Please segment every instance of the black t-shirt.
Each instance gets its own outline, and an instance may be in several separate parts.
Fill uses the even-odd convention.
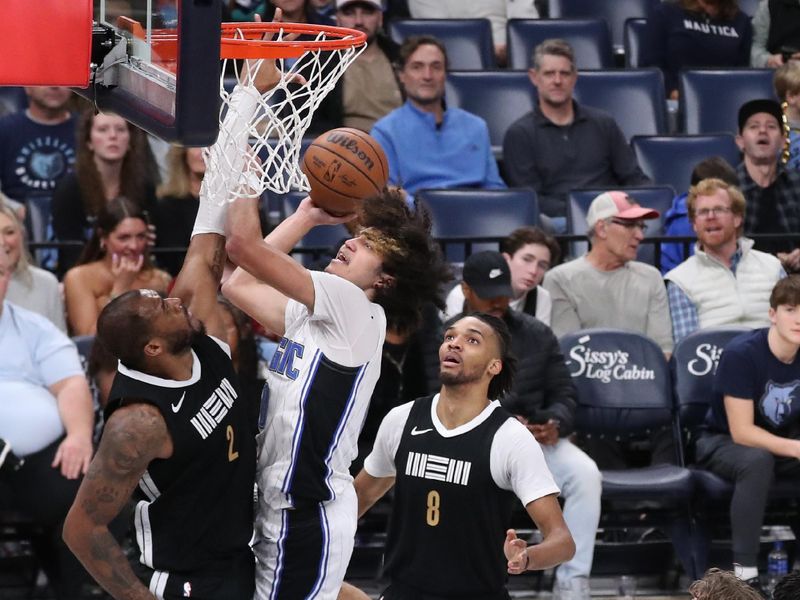
[[[768,233],[772,234],[785,233],[789,233],[782,221],[780,217],[777,204],[778,198],[776,187],[774,183],[763,189],[758,201],[755,205],[757,217],[756,221],[757,225],[752,231],[752,233]],[[753,247],[763,252],[772,253],[791,251],[793,243],[784,241],[758,240]]]
[[[728,344],[722,354],[715,376],[714,385],[715,395],[707,419],[707,424],[712,431],[729,432],[728,424],[723,400],[725,395],[752,401],[754,405],[754,424],[772,433],[783,436],[790,436],[800,423],[800,353],[791,364],[783,363],[774,356],[768,345],[768,327],[739,335]]]

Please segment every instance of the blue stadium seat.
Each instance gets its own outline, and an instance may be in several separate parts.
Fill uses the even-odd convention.
[[[495,68],[494,51],[490,22],[486,19],[408,19],[391,21],[389,25],[389,33],[393,40],[398,43],[413,35],[433,35],[443,43],[447,51],[449,70],[479,70]]]
[[[481,117],[487,122],[492,148],[497,157],[501,154],[504,134],[512,123],[533,109],[537,96],[536,91],[525,71],[492,71],[488,72],[452,72],[448,74],[446,86],[446,98],[449,106],[458,107]]]
[[[662,235],[663,231],[664,215],[671,205],[675,195],[674,189],[669,186],[651,186],[624,188],[608,188],[626,192],[631,197],[635,199],[640,205],[655,209],[660,212],[660,218],[648,221],[648,228],[645,237],[654,237]],[[602,189],[580,189],[571,191],[568,197],[567,216],[567,232],[577,235],[585,234],[587,230],[586,214],[593,199],[602,192],[610,190]],[[650,243],[640,244],[637,260],[651,265],[655,265],[656,244]],[[588,242],[572,242],[570,254],[574,256],[582,255],[588,248]]]
[[[763,98],[776,98],[772,81],[774,73],[773,69],[756,69],[742,68],[720,70],[716,69],[688,70],[680,72],[679,85],[680,128],[683,132],[691,134],[716,133],[738,133],[737,117],[740,106],[749,100]]]
[[[554,38],[564,39],[571,44],[575,53],[575,63],[578,69],[604,69],[613,67],[613,60],[609,29],[607,23],[600,19],[513,19],[508,21],[507,30],[508,66],[512,69],[528,69],[531,65],[531,56],[534,48],[544,40]]]
[[[762,0],[738,0],[739,9],[747,15],[752,18],[755,14],[757,8],[761,1]]]
[[[599,18],[604,19],[608,22],[611,33],[612,45],[620,51],[623,47],[623,30],[625,20],[629,18],[647,18],[659,0],[549,0],[549,18]]]
[[[324,266],[335,254],[342,241],[352,237],[344,225],[334,225],[332,226],[319,226],[314,228],[295,245],[295,250],[300,250],[298,260],[306,267]],[[291,192],[283,196],[283,214],[288,216],[294,212],[301,201],[308,194],[304,192]]]
[[[646,46],[649,42],[647,35],[647,19],[641,18],[630,18],[625,21],[624,28],[624,40],[625,66],[629,68],[639,68],[643,66],[642,61],[645,52]]]
[[[695,484],[695,507],[698,512],[698,523],[707,525],[700,528],[696,537],[694,550],[696,567],[699,572],[704,572],[708,561],[709,529],[707,521],[712,517],[724,517],[723,528],[727,529],[727,510],[721,512],[719,507],[728,505],[733,489],[733,484],[714,473],[693,465],[694,461],[693,448],[695,439],[704,422],[710,403],[714,396],[713,382],[718,362],[724,348],[734,338],[748,329],[730,327],[699,330],[681,340],[675,347],[670,363],[674,389],[674,398],[683,435],[684,464],[689,466]],[[800,496],[800,482],[782,479],[773,483],[769,496],[771,500],[792,502]]]
[[[580,103],[604,110],[614,118],[628,139],[636,135],[649,135],[666,134],[668,130],[663,75],[660,70],[652,68],[645,69],[627,69],[580,72],[575,86],[575,97]]]
[[[443,243],[452,238],[452,243],[446,244],[446,257],[452,262],[463,262],[466,256],[472,252],[489,249],[498,250],[497,242],[473,243],[469,242],[469,238],[503,238],[520,226],[538,224],[539,215],[537,197],[533,190],[526,188],[497,190],[478,190],[474,189],[462,190],[420,190],[416,196],[428,206],[432,215],[432,235]]]
[[[708,135],[645,136],[636,136],[630,141],[639,165],[655,184],[669,185],[680,194],[689,189],[692,170],[695,165],[704,159],[714,156],[720,156],[730,163],[731,167],[736,167],[740,161],[740,153],[733,136],[729,134],[710,134]]]
[[[660,430],[676,432],[669,370],[663,352],[654,341],[638,333],[611,329],[585,329],[562,336],[560,346],[577,391],[577,404],[574,427],[580,435],[621,440],[650,437]],[[622,504],[618,501],[646,501],[654,503],[659,507],[647,511],[647,519],[681,535],[682,541],[689,538],[688,532],[679,529],[676,517],[680,517],[681,528],[689,529],[689,502],[693,491],[691,473],[682,466],[658,464],[645,467],[608,470],[601,470],[603,490],[602,498],[608,505],[603,514],[603,520],[623,520],[623,513],[631,511],[629,502]],[[677,550],[679,546],[673,536],[673,543]],[[692,559],[682,556],[685,564]]]

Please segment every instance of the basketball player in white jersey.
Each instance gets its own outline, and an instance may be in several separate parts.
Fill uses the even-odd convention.
[[[506,574],[550,568],[573,557],[575,547],[557,501],[558,491],[539,447],[525,428],[495,400],[510,389],[516,362],[510,354],[510,335],[504,322],[486,313],[473,313],[456,321],[447,329],[439,352],[441,392],[400,406],[389,412],[382,422],[373,449],[355,480],[360,516],[391,488],[395,488],[384,571],[391,583],[381,597],[386,600],[478,598],[482,600],[507,600]],[[543,534],[543,542],[529,548],[508,526],[515,496],[520,501]],[[364,599],[364,594],[346,583],[339,600]]]
[[[387,319],[403,330],[415,327],[423,302],[441,303],[437,290],[449,274],[437,246],[428,235],[429,220],[423,210],[411,211],[400,190],[385,190],[380,197],[365,200],[359,222],[365,227],[358,236],[345,242],[324,272],[309,272],[287,254],[312,227],[322,222],[338,223],[349,219],[331,217],[307,199],[262,241],[256,201],[238,200],[229,208],[228,255],[240,267],[223,286],[223,293],[240,308],[282,338],[267,375],[268,400],[259,444],[257,477],[259,496],[256,523],[256,598],[268,600],[336,597],[352,552],[356,523],[356,498],[348,468],[357,454],[357,440],[379,372]]]

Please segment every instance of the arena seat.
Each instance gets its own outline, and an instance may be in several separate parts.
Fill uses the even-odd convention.
[[[573,190],[568,194],[567,217],[567,231],[572,234],[581,235],[587,232],[586,214],[593,199],[602,192],[612,190],[624,191],[641,205],[656,209],[660,212],[660,218],[648,221],[648,229],[644,237],[654,237],[662,235],[665,212],[671,207],[675,194],[674,189],[669,186],[662,185],[625,188],[621,187],[602,189],[579,189]],[[637,260],[652,265],[656,264],[656,248],[659,244],[649,243],[640,244]],[[572,242],[570,253],[574,256],[580,256],[588,250],[588,242]]]
[[[466,256],[473,252],[490,249],[497,250],[498,241],[479,243],[481,239],[492,238],[498,240],[507,236],[513,230],[521,226],[538,224],[539,216],[537,196],[534,191],[528,188],[510,188],[495,190],[465,189],[436,190],[432,189],[420,190],[416,196],[428,206],[432,215],[432,236],[444,244],[447,258],[452,262],[463,262]],[[470,237],[477,241],[471,242]]]
[[[390,21],[389,26],[389,33],[392,39],[400,45],[407,37],[414,35],[433,35],[443,43],[447,51],[448,59],[448,69],[453,70],[481,70],[495,68],[495,63],[490,21],[486,19],[405,19]]]
[[[490,71],[486,72],[449,72],[446,84],[446,99],[449,106],[458,107],[479,116],[485,120],[489,129],[491,145],[495,156],[501,156],[504,134],[512,123],[533,109],[537,96],[536,91],[525,71]]]
[[[708,562],[709,534],[714,525],[713,520],[722,517],[720,528],[728,530],[728,510],[720,511],[721,506],[727,507],[733,490],[733,485],[718,475],[694,465],[695,459],[693,448],[698,433],[704,422],[714,391],[713,385],[717,364],[725,346],[735,337],[749,329],[734,327],[697,330],[683,339],[675,346],[670,365],[674,387],[674,396],[683,438],[683,464],[689,466],[695,486],[694,508],[697,514],[696,519],[700,525],[694,541],[695,562],[698,572],[704,572]],[[800,496],[800,482],[784,479],[774,483],[770,491],[770,500],[781,503],[785,501],[792,502]]]
[[[732,135],[728,134],[710,134],[706,135],[644,136],[634,136],[631,143],[639,165],[655,184],[672,186],[679,193],[688,190],[694,166],[701,161],[712,156],[722,156],[734,169],[741,160],[739,150]]]
[[[759,69],[742,68],[738,69],[718,69],[684,70],[679,75],[679,114],[680,128],[684,133],[693,134],[718,133],[738,133],[737,117],[740,106],[750,100],[762,98],[776,99],[772,81],[774,73],[773,69]]]
[[[549,0],[549,18],[600,18],[606,20],[610,28],[612,44],[617,51],[622,51],[623,45],[623,32],[625,20],[629,18],[645,18],[649,16],[653,8],[660,0]]]
[[[580,330],[560,337],[560,346],[577,391],[575,427],[579,435],[620,440],[649,438],[659,431],[666,431],[677,438],[669,369],[661,348],[652,340],[635,332],[599,328]],[[683,465],[657,464],[643,467],[601,470],[603,490],[602,497],[605,507],[601,521],[605,525],[630,523],[642,518],[651,526],[658,526],[671,534],[676,553],[691,569],[691,559],[688,548],[690,515],[689,504],[693,490],[692,474]],[[643,511],[640,502],[648,502],[648,509]]]
[[[319,266],[327,263],[335,254],[341,242],[352,237],[345,226],[339,225],[314,227],[311,231],[302,238],[294,248],[299,251],[296,257],[300,263],[307,267]],[[307,196],[307,192],[291,192],[282,197],[283,215],[291,215],[303,199]]]
[[[624,40],[625,66],[628,68],[639,68],[643,66],[643,58],[645,54],[645,49],[648,42],[647,33],[647,19],[641,18],[630,18],[625,21],[624,28]]]
[[[654,68],[587,71],[580,71],[574,93],[577,102],[603,110],[612,115],[628,140],[635,135],[655,135],[668,133],[663,73],[659,70]]]
[[[567,40],[573,48],[575,55],[575,64],[580,69],[604,69],[613,67],[613,60],[609,29],[607,23],[600,19],[510,19],[507,25],[508,66],[512,69],[524,70],[530,68],[533,49],[544,40],[556,38]]]

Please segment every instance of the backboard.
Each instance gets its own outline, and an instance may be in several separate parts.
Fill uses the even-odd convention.
[[[206,146],[212,144],[217,137],[220,100],[219,96],[221,0],[94,0],[92,62],[101,66],[87,88],[74,91],[93,101],[101,111],[114,112],[140,127],[165,140],[189,146]]]

